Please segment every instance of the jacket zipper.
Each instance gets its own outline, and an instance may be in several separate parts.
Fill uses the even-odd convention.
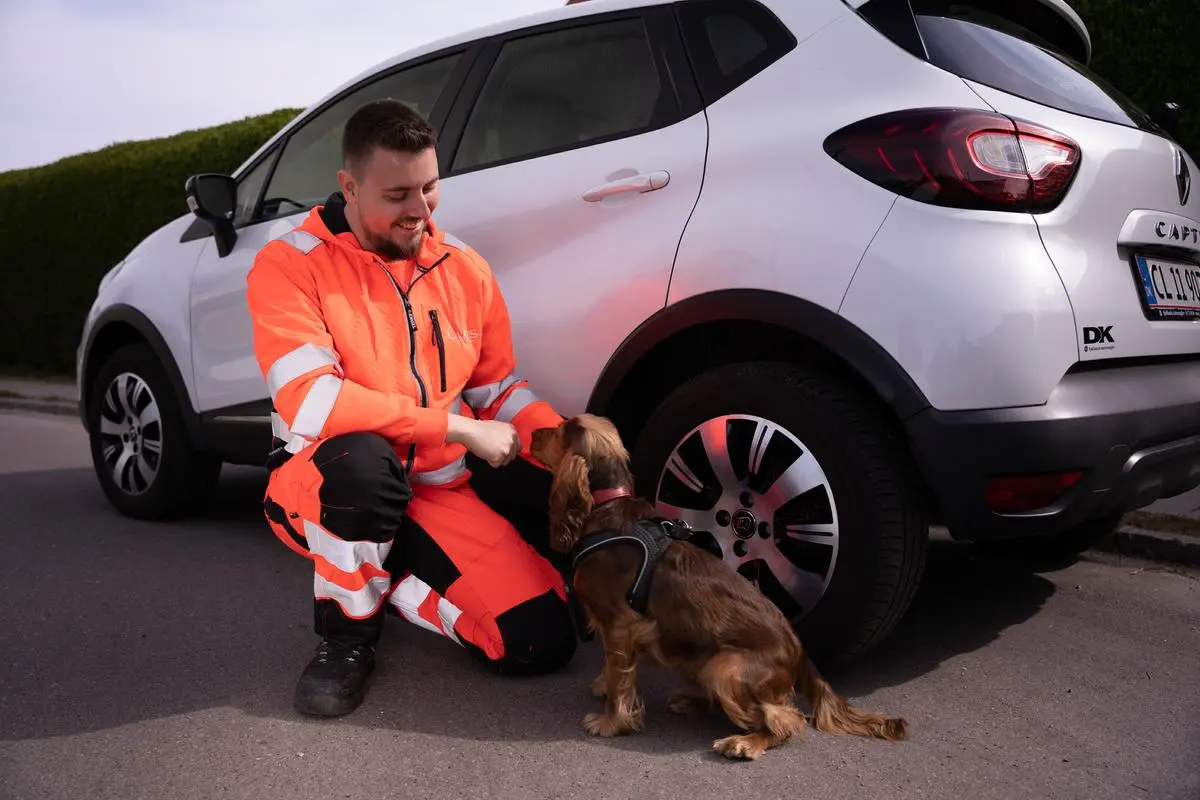
[[[383,261],[377,261],[391,282],[403,304],[408,324],[410,357],[410,368],[417,382],[420,394],[420,403],[422,407],[427,407],[428,403],[427,391],[418,369],[416,358],[416,337],[417,325],[408,296],[400,287]],[[405,465],[405,472],[410,472],[415,458],[415,444],[410,443]]]
[[[437,346],[439,355],[440,383],[440,388],[443,393],[447,391],[446,364],[446,357],[444,341],[440,325],[437,311],[434,309],[430,309],[429,314],[432,322],[433,334],[433,342]]]
[[[428,399],[427,390],[418,368],[416,358],[416,333],[418,328],[408,295],[403,291],[386,265],[381,259],[375,258],[377,262],[389,279],[403,303],[409,330],[410,367],[418,385],[420,396],[420,405],[428,408]],[[415,458],[415,444],[410,443],[404,471],[411,471]],[[413,281],[412,285],[447,258],[448,253],[436,262],[427,270],[421,271]]]

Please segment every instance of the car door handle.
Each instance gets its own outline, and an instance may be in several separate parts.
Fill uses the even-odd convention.
[[[662,170],[636,175],[596,185],[588,189],[582,196],[585,201],[596,202],[615,195],[632,192],[642,193],[662,188],[668,184],[670,177],[668,172]]]

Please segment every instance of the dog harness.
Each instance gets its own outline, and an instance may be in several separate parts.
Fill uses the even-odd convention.
[[[599,549],[616,544],[635,544],[641,547],[643,552],[642,563],[636,578],[626,597],[628,604],[639,613],[646,613],[651,582],[655,568],[671,541],[690,541],[692,533],[683,523],[662,518],[641,519],[631,530],[623,532],[615,529],[593,532],[580,538],[573,551],[572,564],[573,571],[591,554]]]

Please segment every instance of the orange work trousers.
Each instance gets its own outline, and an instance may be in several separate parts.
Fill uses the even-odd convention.
[[[394,450],[384,438],[368,432],[337,436],[305,448],[272,471],[263,505],[272,530],[285,545],[314,562],[314,628],[324,639],[349,644],[378,642],[387,611],[455,642],[502,674],[532,674],[556,670],[571,660],[577,644],[576,630],[568,609],[567,587],[560,572],[530,545],[510,523],[481,500],[464,477],[444,487],[410,483]]]

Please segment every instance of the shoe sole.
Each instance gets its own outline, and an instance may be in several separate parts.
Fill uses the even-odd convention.
[[[365,695],[361,693],[356,695],[345,697],[326,695],[311,695],[303,699],[295,698],[293,704],[294,710],[305,716],[316,717],[334,717],[343,716],[352,712],[361,704]]]

